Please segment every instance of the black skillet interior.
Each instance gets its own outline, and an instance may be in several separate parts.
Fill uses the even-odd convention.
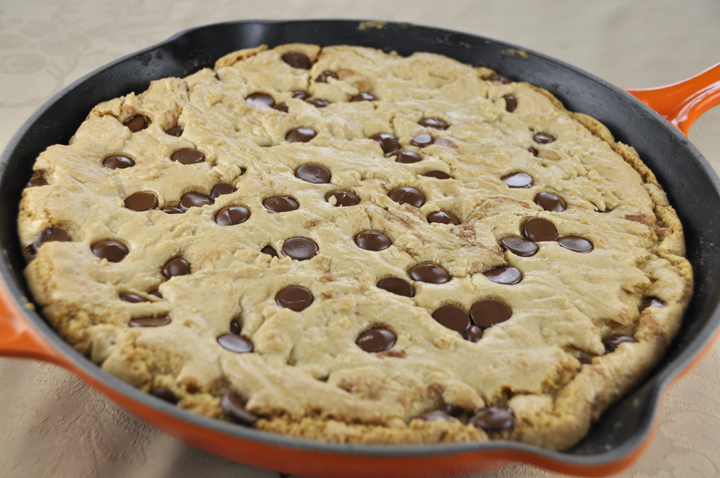
[[[16,220],[21,193],[32,172],[32,165],[38,154],[51,144],[66,143],[95,104],[132,92],[144,92],[151,80],[171,76],[185,76],[204,67],[212,67],[216,59],[233,50],[265,44],[272,46],[295,41],[322,45],[345,44],[367,46],[409,55],[418,50],[443,54],[469,64],[489,67],[516,80],[529,82],[553,92],[570,110],[588,114],[602,121],[619,141],[633,146],[658,177],[684,224],[688,256],[694,268],[696,282],[694,296],[679,334],[662,362],[649,378],[630,395],[609,409],[581,443],[563,452],[550,452],[512,443],[492,443],[442,447],[447,452],[503,448],[526,449],[557,460],[590,465],[612,461],[625,455],[641,443],[651,429],[661,391],[708,342],[720,323],[720,242],[720,181],[696,149],[668,122],[620,89],[583,71],[543,55],[490,39],[456,32],[400,23],[366,23],[348,20],[279,22],[263,21],[235,22],[204,26],[181,33],[160,44],[116,61],[99,69],[60,92],[32,116],[10,142],[0,161],[0,240],[7,259],[0,264],[0,272],[11,295],[21,305],[23,295],[30,297],[22,274],[24,263],[17,237]],[[20,308],[39,331],[62,349],[67,349],[38,314]],[[282,439],[282,443],[333,451],[343,451],[340,446]],[[353,452],[392,455],[391,448],[368,447],[364,449],[353,448]],[[101,372],[91,372],[109,384],[117,381]],[[190,419],[212,428],[212,420]],[[426,447],[410,454],[432,452]],[[406,455],[412,447],[400,447]],[[146,400],[153,406],[157,406],[155,400]],[[85,361],[77,354],[76,361]]]

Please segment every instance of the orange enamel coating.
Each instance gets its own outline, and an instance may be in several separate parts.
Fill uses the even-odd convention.
[[[720,62],[696,75],[689,78],[670,85],[644,89],[625,89],[631,94],[657,112],[678,128],[686,137],[692,124],[704,113],[711,108],[720,104]]]

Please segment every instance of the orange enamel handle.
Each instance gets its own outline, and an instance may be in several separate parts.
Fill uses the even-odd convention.
[[[650,107],[673,124],[686,136],[692,124],[704,113],[713,107],[720,104],[720,62],[694,76],[670,85],[652,88],[640,89],[624,89]]]

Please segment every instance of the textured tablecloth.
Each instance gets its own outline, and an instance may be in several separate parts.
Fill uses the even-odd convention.
[[[404,21],[467,31],[514,43],[569,62],[619,86],[634,87],[658,86],[678,81],[720,61],[720,0],[652,1],[553,1],[527,0],[482,1],[304,0],[288,1],[260,0],[113,0],[0,0],[0,147],[4,147],[23,122],[54,93],[81,76],[110,61],[160,41],[183,29],[208,23],[245,19],[354,18]],[[199,451],[141,422],[67,372],[55,366],[28,360],[0,358],[0,477],[248,477],[278,478],[276,473],[252,468]],[[619,477],[720,477],[720,342],[688,374],[669,389],[662,401],[659,429],[649,449]],[[716,169],[720,172],[720,107],[702,117],[691,130],[690,139]],[[513,465],[472,477],[553,477],[558,475],[525,465]]]

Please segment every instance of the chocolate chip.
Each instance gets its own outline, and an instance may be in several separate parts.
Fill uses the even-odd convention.
[[[305,181],[315,184],[329,183],[331,179],[331,172],[323,166],[314,164],[304,164],[297,168],[295,172],[296,177]]]
[[[330,203],[330,198],[335,198],[334,206],[339,207],[345,207],[357,205],[360,201],[360,198],[355,194],[348,191],[334,190],[329,192],[325,195],[325,199]]]
[[[423,176],[442,180],[451,179],[452,179],[452,176],[445,172],[440,170],[432,170],[423,174]]]
[[[475,324],[484,329],[505,321],[509,319],[512,315],[512,311],[509,306],[497,300],[491,299],[486,299],[475,302],[470,309],[470,316]]]
[[[643,301],[639,308],[639,313],[649,307],[654,307],[661,308],[666,305],[664,301],[656,297],[646,297]]]
[[[236,189],[233,185],[225,183],[220,183],[215,185],[211,191],[210,195],[210,199],[215,200],[220,196],[235,193]]]
[[[41,233],[37,235],[33,243],[33,249],[36,251],[44,244],[48,242],[66,242],[71,241],[71,237],[69,233],[65,230],[61,228],[53,227],[49,227],[44,229]]]
[[[440,420],[449,421],[454,421],[454,418],[446,412],[439,410],[434,410],[420,414],[416,418],[420,419],[424,421],[436,421]]]
[[[387,249],[391,244],[391,240],[385,235],[379,232],[370,230],[366,231],[362,231],[355,236],[355,242],[361,249],[373,251],[381,251]]]
[[[517,268],[510,266],[503,266],[484,272],[484,275],[490,280],[496,283],[508,285],[513,285],[519,283],[523,277],[521,272]]]
[[[188,192],[182,196],[179,204],[181,208],[187,210],[193,207],[202,207],[206,205],[210,205],[214,204],[214,200],[209,197],[199,193],[193,192]]]
[[[558,239],[558,233],[556,228],[552,222],[543,218],[531,218],[524,223],[523,228],[523,233],[525,237],[534,242],[549,241],[554,241]]]
[[[259,419],[256,415],[248,411],[245,407],[245,403],[240,396],[231,392],[223,396],[220,402],[220,406],[225,415],[227,415],[231,420],[237,424],[245,426],[252,426]]]
[[[587,253],[591,252],[595,248],[592,242],[586,239],[574,236],[564,236],[557,239],[558,244],[565,248],[574,252],[581,253]]]
[[[460,220],[453,214],[449,212],[445,211],[438,211],[428,214],[427,219],[429,224],[430,223],[451,224],[456,225],[460,224]]]
[[[155,387],[149,392],[154,396],[172,404],[177,404],[179,400],[175,394],[169,389],[164,387]]]
[[[394,332],[384,327],[375,327],[364,332],[359,335],[355,343],[364,351],[372,353],[379,353],[390,349],[395,345],[397,338]]]
[[[119,294],[119,296],[120,300],[131,303],[139,303],[148,302],[148,300],[141,296],[137,294],[129,292],[123,292]]]
[[[114,240],[103,240],[105,241],[100,241],[92,245],[91,250],[99,258],[108,260],[110,262],[117,263],[123,260],[129,252],[128,248],[123,244]]]
[[[430,135],[426,133],[422,133],[417,135],[411,140],[411,144],[418,147],[423,148],[433,144],[434,138]]]
[[[261,107],[263,106],[268,107],[272,107],[275,105],[275,101],[273,97],[268,94],[261,92],[255,92],[246,97],[246,103],[251,106]]]
[[[592,360],[590,358],[584,357],[579,357],[578,360],[582,365],[587,365],[592,364]]]
[[[302,69],[310,69],[312,65],[310,58],[305,54],[300,52],[292,51],[286,53],[281,56],[282,60],[289,65],[295,68]]]
[[[414,280],[428,283],[439,284],[445,283],[450,280],[450,276],[444,268],[434,263],[426,262],[428,263],[423,263],[413,266],[409,271],[410,277]]]
[[[184,258],[176,257],[167,262],[162,268],[162,272],[163,276],[167,279],[171,279],[172,277],[185,275],[190,274],[190,265]]]
[[[276,303],[282,307],[290,309],[294,311],[299,312],[307,308],[313,303],[314,299],[313,295],[310,290],[302,286],[296,285],[291,285],[279,291],[276,296]]]
[[[463,335],[465,339],[471,342],[478,342],[482,338],[483,334],[483,329],[478,326],[473,324],[467,329]]]
[[[163,206],[162,211],[167,214],[183,214],[186,210],[182,208],[177,206],[173,206],[169,205],[169,206],[164,207]]]
[[[205,155],[201,152],[197,150],[190,148],[184,148],[174,152],[171,156],[170,159],[185,165],[194,164],[199,163],[205,161]]]
[[[292,91],[292,97],[296,99],[305,100],[309,99],[312,95],[307,91],[301,90],[294,90],[296,91]]]
[[[240,224],[246,221],[251,215],[250,211],[245,206],[229,206],[220,210],[215,216],[215,222],[221,226],[227,226]]]
[[[419,124],[426,127],[429,127],[440,130],[445,130],[449,128],[449,124],[443,120],[439,118],[431,117],[433,118],[424,118],[418,122]]]
[[[291,142],[308,142],[314,138],[318,134],[314,129],[305,127],[301,127],[299,128],[293,129],[288,132],[285,137],[286,141]]]
[[[373,94],[365,92],[363,92],[352,96],[349,101],[351,102],[368,101],[375,101],[378,99]]]
[[[540,132],[535,134],[534,133],[533,139],[536,143],[543,144],[548,144],[553,142],[557,139],[554,136],[547,133]]]
[[[443,306],[433,312],[432,317],[439,323],[444,326],[461,334],[463,334],[471,324],[469,315],[461,308],[456,306]]]
[[[145,211],[153,209],[159,205],[157,197],[153,193],[144,191],[139,191],[127,197],[124,202],[126,208],[135,211]]]
[[[229,329],[231,334],[240,335],[242,328],[241,324],[238,320],[234,319],[230,321],[230,324]]]
[[[236,334],[229,333],[221,335],[217,338],[217,342],[225,349],[236,353],[250,353],[254,351],[254,345],[250,339]]]
[[[623,343],[633,343],[637,341],[634,338],[626,335],[613,335],[603,339],[602,341],[605,347],[606,352],[609,353],[615,351],[618,346]]]
[[[425,197],[423,193],[417,189],[412,187],[401,187],[393,190],[389,193],[389,196],[392,200],[401,204],[408,204],[415,207],[421,207],[425,202]]]
[[[293,237],[286,240],[283,245],[281,251],[284,256],[288,256],[296,260],[301,261],[310,259],[318,253],[318,247],[316,243],[310,239],[303,237]]]
[[[272,247],[268,245],[264,247],[263,248],[261,251],[263,254],[269,255],[273,257],[278,257],[278,255],[274,248],[272,248]]]
[[[407,297],[413,297],[415,293],[413,286],[407,281],[399,277],[388,277],[383,279],[378,282],[377,287],[392,293],[395,294]]]
[[[140,115],[134,116],[124,123],[124,126],[128,127],[132,132],[136,132],[144,129],[148,127],[148,122],[145,117]]]
[[[513,411],[511,408],[501,407],[494,407],[490,406],[480,410],[472,419],[471,421],[474,426],[482,429],[487,432],[498,432],[513,429],[515,422],[515,416]]]
[[[312,98],[307,100],[306,101],[306,102],[318,108],[327,107],[330,103],[329,101],[321,98]]]
[[[410,151],[400,151],[393,154],[396,156],[396,162],[405,164],[416,163],[422,160],[422,156],[416,152]]]
[[[48,185],[48,181],[41,177],[34,177],[30,179],[26,185],[26,187],[40,187]]]
[[[263,202],[263,206],[269,211],[278,213],[296,210],[299,208],[299,204],[296,200],[291,197],[277,196],[279,197],[272,197],[266,198]]]
[[[376,140],[381,147],[384,153],[388,155],[400,149],[400,145],[397,138],[391,134],[383,133],[378,133],[371,136],[370,139]]]
[[[534,156],[537,157],[539,153],[539,151],[535,148],[531,146],[532,147],[528,147],[527,150],[528,151]]]
[[[173,126],[165,131],[166,134],[177,137],[183,136],[182,135],[184,131],[183,128],[182,128],[178,126]]]
[[[566,209],[567,205],[564,199],[558,195],[553,193],[547,192],[539,192],[535,197],[533,201],[545,210],[549,211],[560,212],[564,211]]]
[[[131,167],[135,165],[135,161],[131,158],[127,156],[118,154],[106,157],[103,161],[103,166],[109,169],[123,169]]]
[[[506,111],[511,112],[515,111],[517,107],[518,102],[515,96],[511,94],[508,94],[503,96],[504,101],[505,99],[506,107]]]
[[[134,318],[129,321],[128,325],[131,327],[156,327],[168,325],[171,321],[170,317],[166,315],[155,317],[148,317]]]
[[[507,84],[512,83],[512,81],[508,76],[496,73],[495,73],[483,78],[487,81],[498,82],[503,84]]]
[[[522,172],[516,172],[504,176],[500,179],[504,182],[510,187],[515,188],[527,188],[531,187],[533,183],[533,178],[529,174]]]
[[[278,111],[285,112],[283,113],[288,113],[289,109],[286,103],[282,102],[273,106],[272,108]]]
[[[534,242],[518,236],[509,236],[502,239],[501,244],[503,248],[521,257],[528,257],[532,256],[538,252],[539,248]]]
[[[327,79],[330,78],[339,79],[339,77],[337,73],[333,71],[328,70],[324,70],[315,80],[315,82],[328,83]]]

